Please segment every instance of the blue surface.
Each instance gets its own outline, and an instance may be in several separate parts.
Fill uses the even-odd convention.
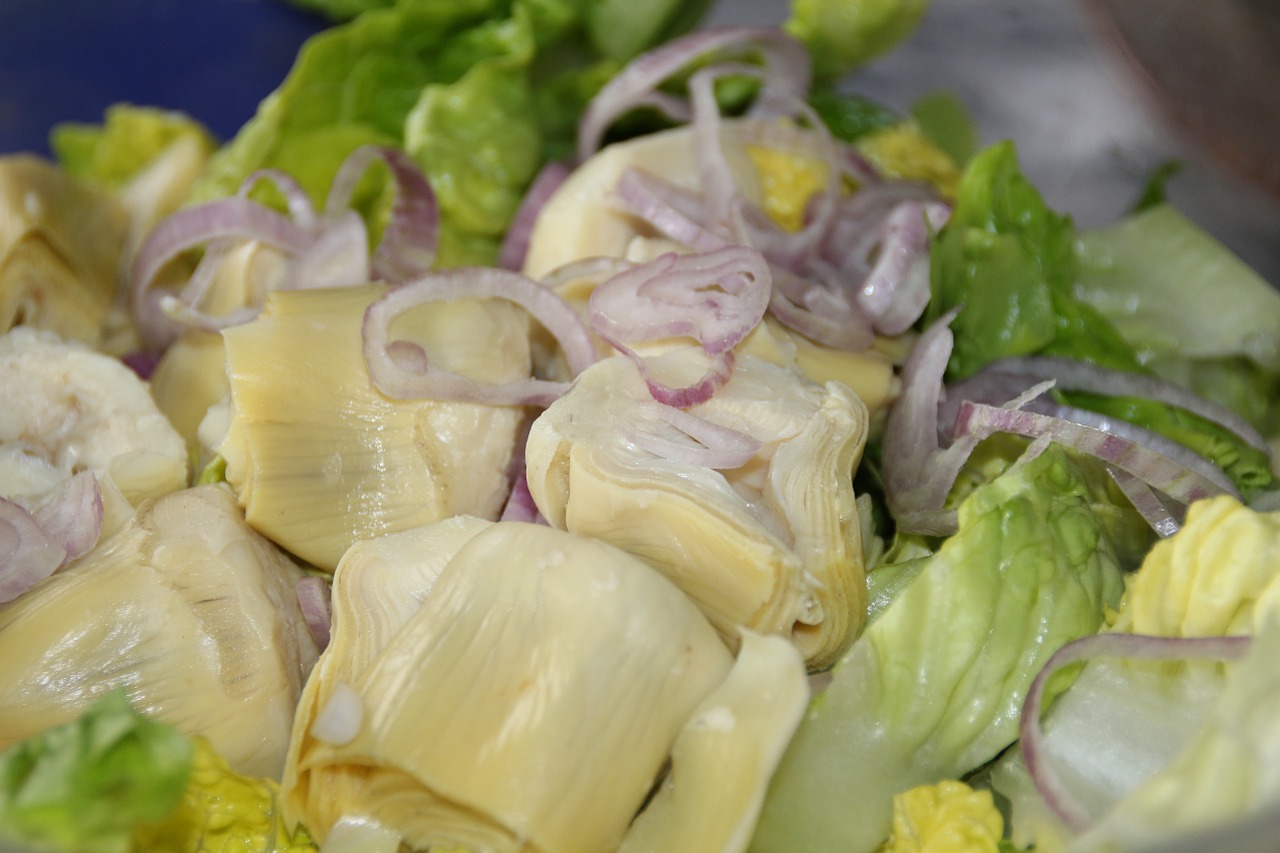
[[[228,139],[253,114],[260,100],[284,79],[303,41],[327,22],[275,0],[0,0],[0,153],[27,150],[47,153],[48,130],[59,121],[101,122],[105,107],[120,101],[183,110],[203,122],[220,139]]]

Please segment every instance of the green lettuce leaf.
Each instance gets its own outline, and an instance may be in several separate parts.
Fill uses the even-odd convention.
[[[73,176],[115,188],[121,188],[179,139],[190,136],[204,149],[212,151],[215,146],[212,136],[204,126],[183,113],[122,103],[110,106],[106,111],[103,124],[63,123],[54,127],[50,135],[50,147],[59,164]]]
[[[1080,466],[1062,449],[1052,444],[1040,455],[973,491],[959,506],[959,532],[945,541],[836,667],[828,690],[814,700],[773,780],[751,851],[871,851],[889,834],[893,795],[915,786],[958,777],[986,763],[1016,739],[1020,709],[1029,684],[1051,654],[1068,641],[1095,632],[1121,592],[1121,570],[1109,532],[1117,517],[1103,477]]]
[[[180,802],[193,764],[192,747],[188,740],[169,726],[149,720],[132,709],[123,690],[110,693],[91,706],[81,718],[22,742],[0,756],[0,837],[32,849],[73,853],[122,853],[129,849],[135,826],[164,819]]]
[[[1219,246],[1215,252],[1185,229],[1192,227],[1168,207],[1152,208],[1115,229],[1080,237],[1070,218],[1052,211],[1020,171],[1013,143],[1005,142],[983,149],[965,169],[952,218],[939,234],[931,251],[933,300],[927,313],[929,322],[954,307],[963,307],[952,325],[956,343],[948,367],[948,379],[967,378],[998,358],[1043,354],[1075,358],[1118,370],[1151,372],[1147,365],[1157,354],[1170,360],[1212,356],[1248,355],[1261,365],[1269,353],[1280,360],[1280,296]],[[1246,496],[1273,484],[1268,458],[1229,431],[1167,405],[1140,399],[1054,393],[1065,402],[1128,420],[1193,449],[1222,468]],[[1233,304],[1214,313],[1209,302],[1222,303],[1225,293],[1256,313],[1247,322]],[[1237,324],[1231,332],[1215,325],[1221,314],[1230,314]],[[1234,384],[1257,387],[1256,379],[1245,374]],[[1201,328],[1208,338],[1220,334],[1221,342],[1200,343]],[[1170,281],[1193,280],[1194,286],[1169,286]],[[1219,288],[1215,275],[1232,280]],[[1156,263],[1160,254],[1174,261]]]
[[[819,80],[830,81],[858,68],[870,60],[887,52],[913,32],[929,7],[929,0],[793,0],[790,17],[785,24],[787,30],[807,45],[813,58],[815,77]]]

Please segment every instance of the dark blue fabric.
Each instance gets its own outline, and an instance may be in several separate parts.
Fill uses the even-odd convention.
[[[47,154],[48,130],[59,121],[100,122],[106,106],[120,101],[184,110],[204,123],[221,139],[228,139],[252,115],[260,100],[283,80],[302,42],[326,23],[279,0],[0,0],[0,153],[28,150]]]

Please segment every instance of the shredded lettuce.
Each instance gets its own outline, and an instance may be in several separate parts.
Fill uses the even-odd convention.
[[[144,717],[131,707],[122,689],[103,696],[78,719],[16,745],[0,757],[0,838],[29,849],[70,853],[123,853],[131,848],[132,834],[138,825],[163,819],[178,805],[191,772],[193,756],[190,742],[172,728]]]
[[[1062,449],[1052,444],[1040,455],[973,491],[959,506],[959,532],[945,541],[836,666],[830,687],[812,703],[773,780],[751,849],[755,851],[872,851],[890,832],[893,793],[965,774],[988,761],[1015,740],[1020,707],[1031,680],[1055,650],[1072,639],[1094,633],[1102,623],[1104,608],[1114,605],[1121,592],[1121,568],[1108,532],[1113,509],[1102,477],[1089,475]]]

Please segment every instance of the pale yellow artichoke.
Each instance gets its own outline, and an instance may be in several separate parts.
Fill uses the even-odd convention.
[[[728,640],[735,639],[740,628],[791,637],[813,669],[835,661],[862,629],[865,607],[865,581],[861,537],[851,480],[866,441],[868,414],[860,399],[840,383],[812,384],[791,371],[751,357],[740,357],[732,378],[711,400],[690,409],[690,413],[763,442],[747,463],[724,471],[660,455],[637,444],[637,433],[693,444],[665,421],[633,362],[616,356],[599,362],[580,375],[571,389],[533,422],[526,448],[529,490],[542,514],[556,527],[605,541],[645,560],[684,589]],[[673,350],[652,362],[661,369],[699,376],[702,368],[694,349]]]

